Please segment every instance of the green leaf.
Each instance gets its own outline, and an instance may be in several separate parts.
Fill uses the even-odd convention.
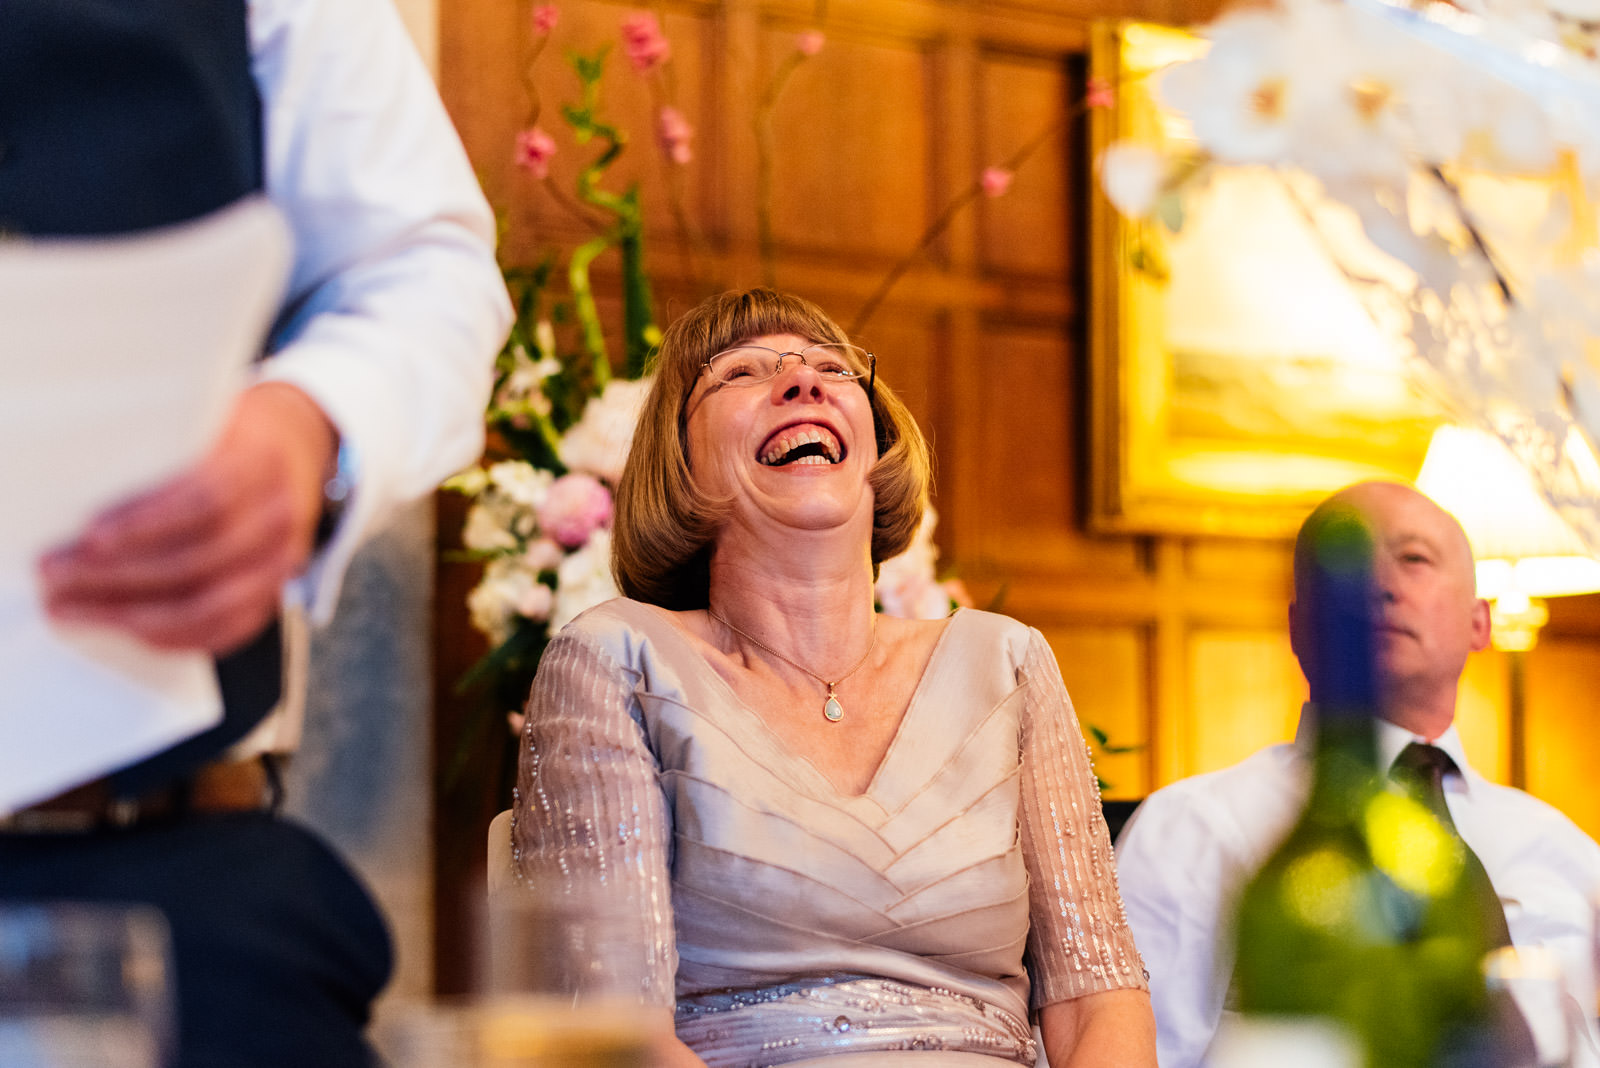
[[[513,669],[521,669],[531,656],[534,668],[548,640],[546,623],[524,620],[505,641],[492,649],[471,666],[456,684],[454,691],[458,696],[467,693]]]

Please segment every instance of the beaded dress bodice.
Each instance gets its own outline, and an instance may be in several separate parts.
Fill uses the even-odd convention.
[[[910,1049],[957,1050],[1032,1064],[1029,1008],[1105,989],[1146,985],[1120,904],[1095,779],[1052,654],[1040,634],[1001,616],[963,609],[947,624],[882,764],[863,794],[842,795],[818,769],[788,748],[696,652],[666,613],[622,599],[585,613],[548,648],[530,700],[513,842],[521,877],[543,893],[582,893],[598,884],[627,901],[652,966],[656,999],[676,1005],[678,1035],[712,1066],[780,1065],[835,1052]]]

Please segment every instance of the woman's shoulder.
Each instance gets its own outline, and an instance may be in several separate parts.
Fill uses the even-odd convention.
[[[658,640],[661,635],[677,627],[670,611],[648,603],[624,597],[615,597],[585,610],[566,624],[553,636],[553,640],[597,644],[608,647],[631,644],[641,640]]]
[[[678,617],[685,615],[655,605],[618,596],[587,609],[565,625],[552,639],[552,647],[579,646],[598,652],[624,670],[637,675],[656,676],[669,666],[675,675],[697,662],[692,635]]]
[[[998,613],[960,607],[949,617],[937,621],[893,619],[893,624],[904,633],[899,641],[922,648],[925,673],[932,670],[986,673],[996,667],[1002,668],[1008,678],[1022,669],[1030,654],[1031,643],[1042,640],[1033,629],[1010,617]]]
[[[1036,640],[1044,640],[1035,629],[1009,616],[996,612],[964,607],[956,610],[949,623],[952,633],[966,643],[981,643],[1001,647],[1019,660],[1025,657],[1030,646]]]

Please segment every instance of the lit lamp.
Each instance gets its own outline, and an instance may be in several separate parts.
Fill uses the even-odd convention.
[[[1549,618],[1542,598],[1600,591],[1600,561],[1590,556],[1582,542],[1539,493],[1527,471],[1496,438],[1486,432],[1447,425],[1434,432],[1416,486],[1453,514],[1464,528],[1476,558],[1478,595],[1490,601],[1493,646],[1509,655],[1510,753],[1513,785],[1524,786],[1525,653],[1535,645],[1539,629]]]

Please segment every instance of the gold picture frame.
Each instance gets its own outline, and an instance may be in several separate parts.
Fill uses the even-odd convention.
[[[1091,183],[1089,525],[1095,532],[1289,537],[1315,503],[1332,490],[1364,478],[1414,478],[1441,411],[1410,384],[1397,346],[1382,339],[1341,277],[1281,174],[1260,168],[1222,170],[1185,196],[1181,226],[1126,219],[1107,200],[1096,177]],[[1132,140],[1176,149],[1191,143],[1185,122],[1158,103],[1152,77],[1161,67],[1202,54],[1204,40],[1179,28],[1125,20],[1099,22],[1091,33],[1091,75],[1113,87],[1114,105],[1091,112],[1091,161],[1115,140]]]

